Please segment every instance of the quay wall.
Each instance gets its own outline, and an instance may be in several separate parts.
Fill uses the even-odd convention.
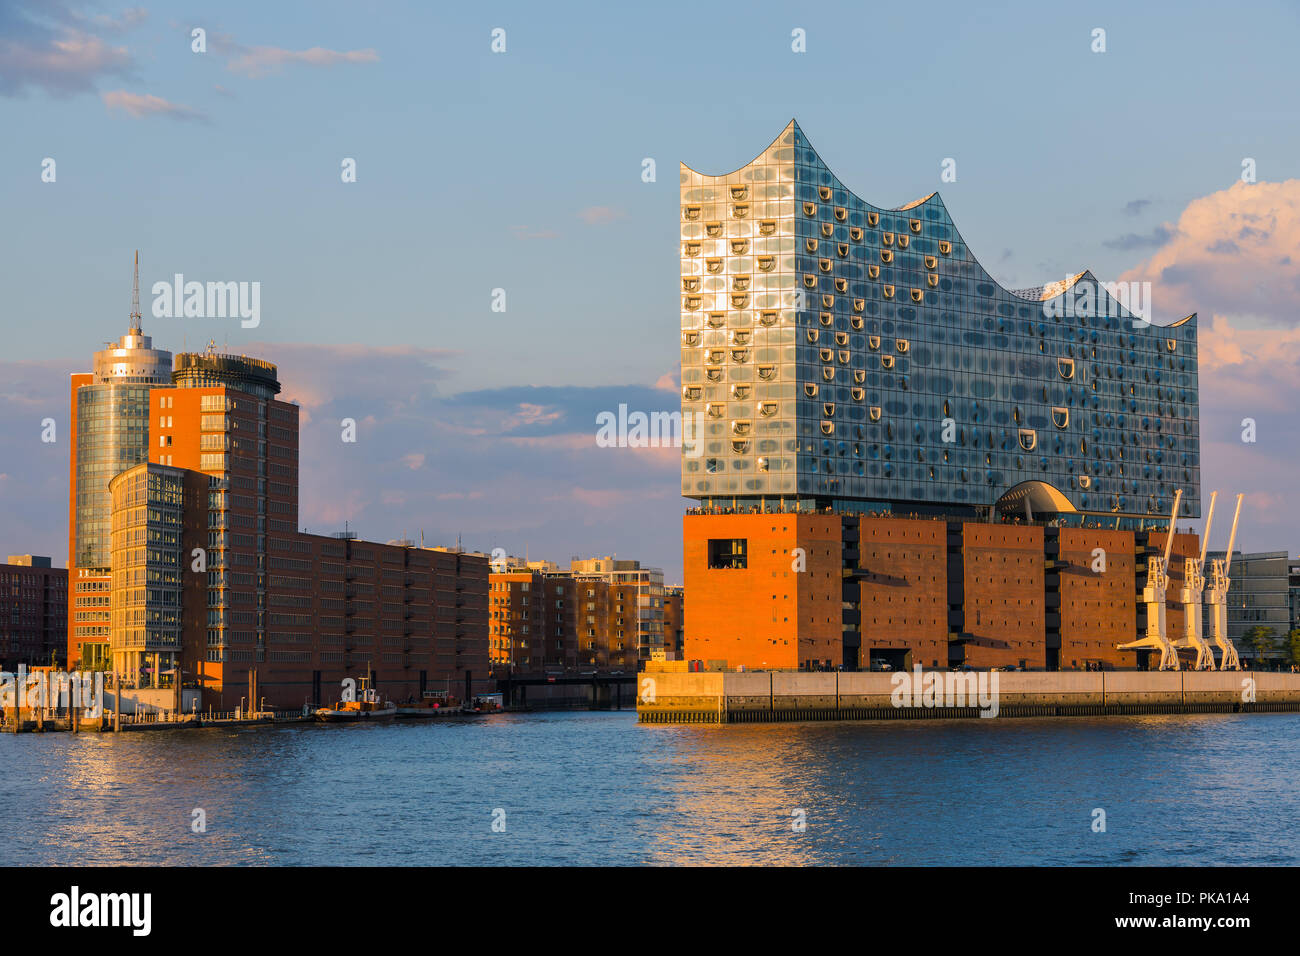
[[[914,706],[895,706],[896,674],[871,672],[648,672],[640,676],[637,700],[638,720],[643,723],[715,723],[822,720],[967,718],[980,716],[974,700],[967,706],[921,706],[919,686]],[[1222,672],[965,672],[954,676],[971,681],[972,691],[979,680],[986,695],[992,692],[991,678],[996,677],[997,716],[1095,716],[1113,714],[1300,711],[1300,674],[1238,671]],[[926,671],[944,681],[951,672]]]

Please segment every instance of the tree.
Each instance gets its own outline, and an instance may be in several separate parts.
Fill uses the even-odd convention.
[[[1290,664],[1300,666],[1300,627],[1290,631],[1287,637],[1287,657]]]
[[[1277,635],[1274,629],[1263,625],[1256,625],[1245,634],[1245,642],[1253,649],[1255,665],[1257,668],[1262,666],[1266,657],[1272,653],[1276,653]]]

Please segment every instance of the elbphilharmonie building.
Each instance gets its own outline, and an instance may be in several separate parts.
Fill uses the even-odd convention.
[[[1170,512],[1174,491],[1183,489],[1181,516],[1200,515],[1196,316],[1162,326],[1149,324],[1087,271],[1035,289],[1007,290],[985,270],[962,238],[937,192],[893,209],[861,200],[835,176],[793,120],[755,160],[731,173],[712,175],[681,168],[682,412],[700,422],[701,449],[682,458],[682,493],[709,507],[788,511],[905,511],[991,517],[991,509],[1078,522],[1105,515],[1107,526],[1138,527]],[[1061,227],[1036,209],[1023,210],[1027,233]]]

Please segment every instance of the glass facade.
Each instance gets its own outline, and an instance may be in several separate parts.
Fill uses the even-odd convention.
[[[139,312],[132,312],[130,330],[119,341],[94,354],[94,382],[76,390],[75,521],[73,567],[84,569],[107,569],[110,564],[110,537],[111,503],[108,483],[121,472],[149,459],[149,401],[151,388],[171,384],[171,352],[152,348],[151,338],[142,334]]]
[[[111,648],[115,670],[140,686],[159,686],[161,674],[171,669],[181,648],[184,508],[184,471],[153,464],[141,464],[115,477],[110,484],[112,531],[111,566],[112,583]]]
[[[148,459],[149,386],[137,385],[97,384],[84,386],[77,391],[77,430],[78,452],[76,467],[76,541],[75,566],[83,568],[107,568],[110,564],[110,530],[111,513],[109,483],[118,474]]]
[[[1258,553],[1243,553],[1234,551],[1229,569],[1230,583],[1227,594],[1227,620],[1228,636],[1236,645],[1242,657],[1253,659],[1256,653],[1246,637],[1253,628],[1260,626],[1271,629],[1275,638],[1284,638],[1294,626],[1290,585],[1293,562],[1286,551]],[[1226,559],[1226,552],[1211,551],[1206,561]],[[1207,606],[1204,619],[1207,628],[1213,623]]]
[[[1013,291],[1001,287],[970,253],[937,194],[893,210],[870,205],[842,186],[792,122],[757,159],[733,173],[714,177],[681,169],[682,413],[699,423],[700,447],[682,455],[682,493],[712,506],[931,508],[975,511],[1033,495],[1034,509],[1125,516],[1167,516],[1175,489],[1183,489],[1182,516],[1200,516],[1196,316],[1165,327],[1148,326],[1087,272],[1040,289]]]

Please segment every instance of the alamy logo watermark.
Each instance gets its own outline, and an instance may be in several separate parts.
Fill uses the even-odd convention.
[[[61,928],[91,927],[95,928],[122,927],[130,928],[135,937],[150,936],[152,897],[150,893],[82,893],[77,885],[73,885],[68,893],[56,893],[51,898],[50,926]]]
[[[924,671],[920,665],[915,665],[913,672],[901,671],[892,675],[891,705],[897,708],[910,707],[928,708],[955,707],[961,708],[970,707],[979,709],[981,718],[995,718],[999,710],[999,671],[963,672]]]
[[[171,283],[161,280],[153,284],[152,315],[157,318],[240,318],[242,328],[257,328],[260,323],[260,281],[242,281],[210,282],[185,281],[183,274],[176,273]]]
[[[1151,283],[1146,281],[1108,282],[1075,281],[1073,276],[1068,278],[1058,285],[1060,291],[1043,302],[1044,315],[1049,318],[1089,318],[1094,317],[1131,319],[1135,328],[1150,326]]]
[[[79,710],[85,718],[94,719],[102,716],[104,701],[103,671],[90,672],[28,671],[25,665],[20,664],[16,672],[0,671],[0,707],[7,711],[16,706],[19,710],[57,708]]]
[[[648,413],[641,411],[629,412],[626,403],[620,403],[617,413],[610,411],[599,411],[595,420],[597,426],[596,443],[598,447],[640,448],[681,447],[686,457],[698,458],[703,452],[700,416],[692,412],[658,411]]]

